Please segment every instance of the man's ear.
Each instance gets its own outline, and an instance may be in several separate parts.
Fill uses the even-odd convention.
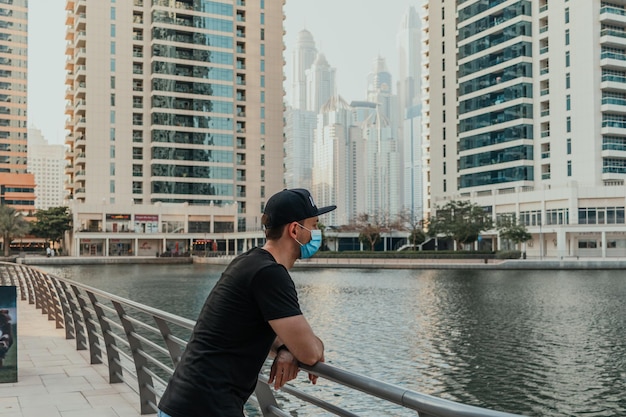
[[[298,224],[297,222],[292,222],[287,226],[287,230],[290,237],[294,238],[297,236],[297,232]]]

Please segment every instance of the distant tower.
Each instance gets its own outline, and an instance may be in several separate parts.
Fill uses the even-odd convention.
[[[421,87],[421,20],[415,8],[411,6],[403,17],[397,39],[399,63],[398,100],[400,120],[403,175],[402,174],[404,208],[407,209],[413,224],[424,217],[423,210],[424,205],[423,168],[424,164],[422,148]]]
[[[355,128],[351,127],[351,108],[340,96],[335,95],[321,108],[317,118],[317,126],[315,133],[313,152],[315,164],[313,172],[313,182],[312,193],[318,205],[336,204],[338,208],[324,217],[323,222],[327,225],[339,225],[348,224],[354,214],[353,210],[352,195],[353,187],[351,174],[353,170],[351,146],[351,130]]]
[[[372,72],[368,75],[367,96],[367,101],[373,102],[381,106],[382,113],[386,118],[391,119],[392,115],[392,75],[388,70],[386,64],[385,59],[379,56],[375,59]]]
[[[307,91],[306,84],[306,72],[315,61],[317,55],[317,51],[312,34],[308,30],[304,29],[299,32],[295,50],[293,52],[293,56],[292,95],[291,104],[294,109],[306,109],[307,105],[306,95]]]
[[[323,53],[318,53],[316,59],[311,66],[306,72],[306,87],[307,110],[317,112],[335,93],[336,86],[335,81],[335,77],[336,69],[331,67],[328,63]]]

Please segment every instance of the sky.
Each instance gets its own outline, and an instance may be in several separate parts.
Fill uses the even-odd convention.
[[[397,82],[396,36],[403,15],[412,4],[419,12],[421,0],[287,0],[284,9],[286,17],[284,23],[286,31],[285,40],[286,81],[285,88],[290,90],[291,58],[298,32],[306,28],[314,37],[318,51],[323,52],[329,64],[336,69],[338,93],[348,101],[364,99],[366,94],[366,80],[376,58],[380,56],[386,59],[387,66]],[[65,44],[65,0],[29,0],[29,78],[28,107],[29,125],[41,129],[45,139],[50,143],[63,143],[65,138]],[[290,99],[289,90],[286,98]]]

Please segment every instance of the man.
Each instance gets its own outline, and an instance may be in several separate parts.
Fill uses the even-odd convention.
[[[198,319],[191,338],[159,403],[159,417],[242,417],[244,404],[254,391],[258,375],[270,351],[276,354],[270,373],[269,381],[278,389],[298,375],[298,362],[311,365],[324,360],[324,346],[320,339],[315,335],[300,309],[294,284],[288,272],[298,258],[311,257],[321,246],[321,232],[318,228],[318,216],[334,210],[336,205],[318,209],[308,191],[304,189],[286,189],[272,196],[267,202],[262,219],[267,242],[262,248],[254,248],[234,259],[226,269],[206,300]],[[316,383],[315,375],[308,375],[311,382]]]

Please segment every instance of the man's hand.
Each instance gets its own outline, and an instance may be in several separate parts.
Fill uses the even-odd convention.
[[[287,382],[296,378],[299,371],[298,363],[294,356],[286,349],[281,349],[277,354],[271,367],[269,379],[269,384],[274,383],[274,388],[277,390],[281,388]]]

